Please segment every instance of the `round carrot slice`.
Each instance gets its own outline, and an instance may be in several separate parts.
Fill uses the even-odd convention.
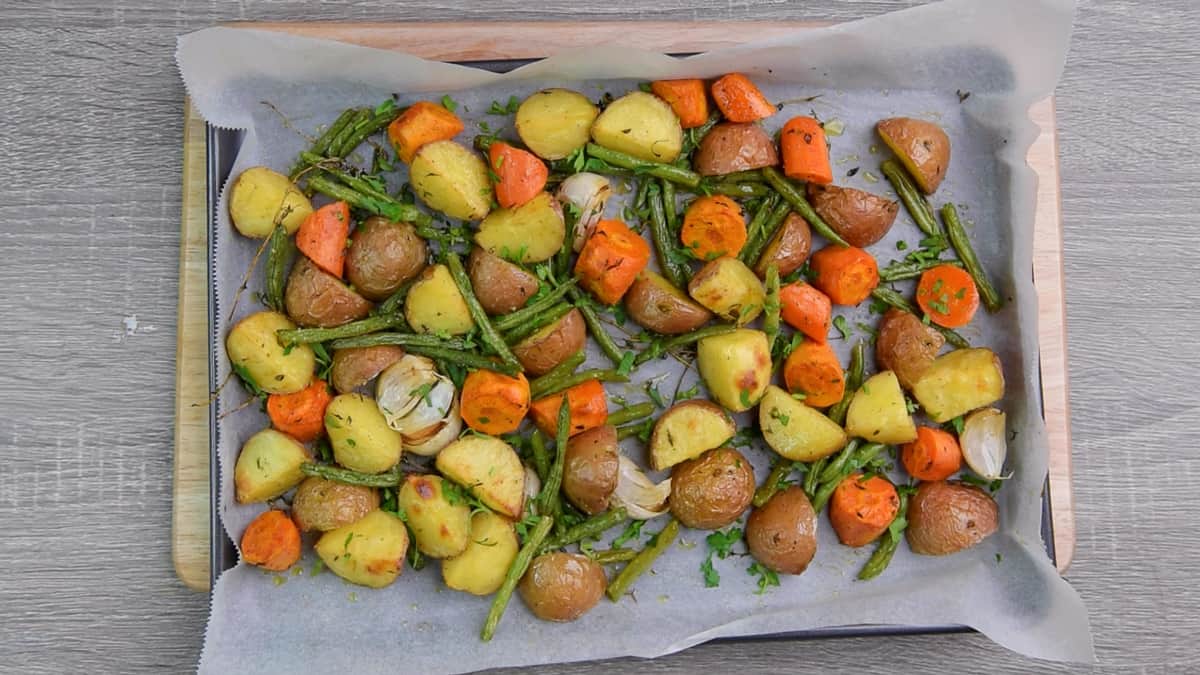
[[[929,317],[932,322],[947,328],[958,328],[969,323],[977,310],[980,300],[978,291],[969,273],[963,269],[952,265],[946,264],[931,268],[923,273],[918,284],[916,298],[920,307]]]

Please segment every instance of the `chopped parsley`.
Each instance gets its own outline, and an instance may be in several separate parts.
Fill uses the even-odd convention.
[[[780,587],[780,581],[778,575],[775,571],[770,569],[755,560],[747,569],[748,574],[758,577],[756,594],[761,595],[765,593],[769,587]]]
[[[838,330],[844,340],[849,340],[851,336],[851,332],[848,326],[845,318],[841,315],[834,316],[832,323],[834,328]]]
[[[457,102],[447,94],[442,96],[441,101],[441,105],[448,110],[452,112],[455,112],[458,106]]]
[[[611,544],[611,548],[619,548],[624,544],[640,537],[645,520],[633,520],[625,527],[624,531],[613,540]]]
[[[712,588],[720,585],[720,575],[713,566],[713,559],[714,553],[718,559],[726,559],[732,552],[732,547],[738,542],[742,540],[743,532],[740,528],[733,527],[725,531],[717,531],[708,535],[706,539],[709,550],[708,554],[700,566],[705,582],[705,587]]]
[[[496,115],[515,114],[519,108],[521,101],[515,96],[510,96],[506,104],[502,104],[493,100],[487,114]]]

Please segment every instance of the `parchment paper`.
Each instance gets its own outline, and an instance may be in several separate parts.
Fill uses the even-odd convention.
[[[188,92],[207,121],[248,131],[231,175],[261,163],[285,172],[310,135],[349,105],[373,105],[397,91],[401,103],[451,93],[471,134],[481,121],[500,129],[507,119],[484,114],[491,101],[523,96],[547,84],[570,86],[598,99],[604,90],[619,95],[648,79],[746,72],[785,108],[765,124],[772,132],[793,115],[811,113],[845,122],[845,134],[831,138],[836,183],[892,195],[877,166],[888,155],[872,132],[875,120],[897,114],[937,119],[953,138],[954,154],[949,173],[935,200],[960,203],[980,256],[1008,303],[994,317],[981,312],[965,336],[998,352],[1006,368],[1010,479],[998,494],[1002,529],[979,546],[942,558],[915,556],[903,544],[883,576],[866,584],[853,579],[873,547],[855,550],[840,546],[822,517],[817,558],[804,576],[782,578],[782,586],[757,595],[747,556],[716,561],[721,586],[705,589],[699,567],[706,554],[703,533],[690,531],[636,585],[636,599],[602,603],[574,624],[538,622],[515,597],[493,642],[485,645],[476,638],[490,601],[444,589],[435,562],[380,591],[351,586],[328,572],[310,576],[311,552],[293,573],[272,576],[242,563],[221,575],[212,593],[212,610],[200,666],[202,673],[304,671],[336,667],[356,672],[460,672],[492,667],[670,653],[713,638],[857,624],[968,624],[1009,649],[1044,659],[1091,661],[1093,653],[1086,611],[1076,593],[1057,574],[1045,554],[1039,531],[1048,454],[1041,416],[1032,245],[1036,177],[1024,160],[1036,132],[1026,109],[1052,92],[1063,64],[1074,6],[1070,0],[955,0],[680,60],[619,45],[599,45],[555,56],[504,75],[337,43],[238,29],[211,28],[180,37],[177,58]],[[232,232],[222,194],[214,230],[214,362],[219,382],[230,373],[222,342],[231,322],[259,308],[251,293],[262,286],[257,272],[235,307],[234,297],[257,246]],[[265,506],[241,506],[232,500],[232,465],[242,442],[268,422],[254,406],[222,418],[217,429],[220,515],[233,541]],[[669,358],[638,370],[638,380],[657,378],[663,395],[692,386],[697,376]],[[903,239],[914,249],[922,236],[903,212],[888,238],[871,248],[882,264],[903,256],[894,243]],[[218,415],[235,409],[246,395],[230,385],[217,400]],[[769,464],[766,448],[745,449],[761,482]],[[850,325],[875,322],[864,306],[854,311],[838,308]],[[610,387],[610,395],[645,398],[639,387]],[[644,463],[644,452],[634,440],[624,451]],[[851,341],[831,342],[845,359]],[[647,536],[661,528],[661,520],[646,525]]]

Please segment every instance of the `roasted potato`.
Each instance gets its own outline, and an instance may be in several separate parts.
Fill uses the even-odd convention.
[[[285,307],[288,315],[299,325],[309,327],[334,327],[366,317],[371,310],[372,304],[342,282],[342,281],[319,268],[305,256],[299,256],[289,275],[285,292]]]
[[[595,120],[591,128],[591,137],[599,145],[649,161],[671,163],[677,159],[682,147],[683,136],[680,122],[668,103],[650,93],[639,91],[633,91],[611,102]]]
[[[402,443],[400,434],[390,428],[373,398],[358,393],[336,395],[326,408],[324,422],[336,462],[349,469],[366,473],[378,473],[392,468],[401,459]]]
[[[608,424],[586,430],[570,438],[565,454],[562,484],[562,490],[570,502],[590,516],[608,509],[610,498],[617,485],[619,464],[619,455],[617,429]]]
[[[540,285],[536,276],[520,267],[477,246],[472,249],[467,261],[467,271],[474,292],[484,310],[491,315],[497,315],[509,313],[524,306],[527,302],[538,290]]]
[[[542,262],[551,258],[561,249],[565,235],[565,226],[560,203],[548,193],[543,192],[517,207],[493,210],[481,223],[474,242],[489,252],[502,258],[525,264]]]
[[[566,622],[577,619],[597,604],[605,591],[607,580],[602,566],[582,554],[555,552],[539,556],[533,560],[518,586],[520,596],[532,613],[539,618],[547,621]]]
[[[485,505],[503,515],[516,519],[523,517],[525,472],[519,457],[509,444],[497,438],[477,434],[465,436],[453,442],[440,451],[436,459],[436,467],[444,476],[466,488]]]
[[[249,376],[260,389],[271,394],[285,394],[299,392],[311,383],[315,361],[314,351],[307,345],[298,345],[287,351],[278,342],[276,331],[296,328],[295,324],[283,315],[276,312],[265,311],[253,314],[241,320],[231,328],[226,340],[226,351],[234,367],[242,369],[244,375]]]
[[[733,448],[721,447],[706,452],[698,457],[678,464],[672,470],[669,503],[672,515],[684,525],[696,529],[718,529],[732,523],[740,517],[751,504],[756,485],[752,465],[742,454]]]
[[[810,255],[812,246],[812,237],[810,225],[799,215],[792,211],[785,219],[763,250],[753,268],[756,275],[761,279],[765,279],[768,267],[774,263],[781,278],[791,274],[802,267]]]
[[[730,411],[741,412],[749,409],[759,401],[771,380],[772,360],[766,336],[761,330],[739,329],[731,333],[704,338],[697,344],[697,356],[698,368],[705,385],[715,401]]]
[[[957,482],[935,481],[921,483],[909,503],[906,515],[907,520],[906,539],[913,552],[925,555],[946,555],[970,548],[997,531],[999,515],[998,506],[992,497],[977,487]]]
[[[293,498],[291,509],[292,518],[302,532],[311,530],[326,531],[353,523],[380,506],[379,492],[375,488],[346,484],[314,476],[305,479],[299,486]]]
[[[664,470],[684,461],[695,458],[707,451],[719,447],[735,435],[737,429],[734,420],[721,407],[707,400],[695,399],[678,403],[661,415],[655,423],[649,442],[650,465],[655,470]]]
[[[412,285],[406,297],[404,308],[405,318],[414,331],[421,333],[444,333],[452,335],[460,335],[469,332],[475,325],[465,300],[446,265],[437,264],[426,268]]]
[[[352,348],[335,350],[332,357],[332,365],[330,373],[330,381],[338,393],[349,393],[365,386],[381,372],[403,357],[405,353],[401,347],[390,345],[379,345],[370,347]]]
[[[935,192],[946,174],[951,157],[950,140],[942,128],[935,123],[911,118],[892,118],[882,120],[876,124],[877,131],[887,146],[896,154],[923,192],[930,194]]]
[[[397,503],[406,515],[406,521],[419,551],[432,558],[447,558],[457,556],[465,551],[469,543],[471,509],[458,487],[435,475],[408,474],[401,485],[397,497]]]
[[[583,95],[571,90],[555,88],[536,92],[522,102],[515,115],[515,127],[523,143],[533,152],[544,159],[553,160],[564,158],[587,143],[591,126],[599,114],[599,110],[593,102]]]
[[[401,520],[392,514],[379,510],[374,510],[355,522],[326,532],[317,541],[314,546],[315,551],[328,569],[349,582],[374,588],[381,588],[390,585],[402,572],[409,543],[407,528]]]
[[[642,327],[668,336],[691,332],[702,326],[712,318],[712,313],[692,300],[663,277],[649,270],[643,270],[626,293],[623,299],[629,317]]]
[[[346,254],[345,267],[347,279],[364,298],[375,301],[381,301],[389,297],[406,282],[416,277],[427,263],[428,249],[425,240],[418,236],[414,227],[410,223],[392,222],[378,216],[372,216],[363,222],[351,235],[351,244]]]
[[[229,215],[234,226],[243,236],[260,239],[270,236],[277,222],[283,225],[288,234],[294,234],[301,224],[313,211],[310,201],[287,177],[263,166],[257,166],[244,170],[235,180],[230,188],[228,200]]]
[[[810,501],[801,487],[792,486],[777,493],[763,506],[754,510],[746,521],[745,540],[750,553],[761,564],[775,571],[788,574],[802,574],[814,557],[817,549],[817,518]]]
[[[853,247],[867,247],[880,241],[891,228],[898,212],[899,204],[895,201],[858,189],[809,183],[807,188],[809,200],[817,214],[839,235]]]
[[[417,152],[410,165],[410,180],[413,191],[426,205],[451,217],[462,220],[480,220],[489,213],[494,197],[487,166],[481,157],[470,149],[452,140],[442,140],[423,145]]]
[[[688,292],[698,303],[719,316],[736,321],[740,326],[752,321],[762,312],[765,301],[765,289],[762,282],[745,264],[735,257],[726,256],[708,262],[694,275],[688,286]]]
[[[928,369],[945,343],[945,339],[940,332],[924,324],[916,315],[893,308],[885,313],[879,323],[875,349],[876,362],[881,370],[892,370],[904,389],[910,389]]]
[[[443,581],[449,588],[481,596],[491,595],[500,588],[508,570],[519,551],[519,542],[511,520],[483,509],[471,517],[469,542],[464,552],[457,556],[442,561],[441,566]]]
[[[587,334],[584,319],[578,309],[573,309],[557,321],[541,329],[512,347],[512,351],[525,370],[533,376],[542,375],[585,347]]]
[[[781,456],[792,461],[812,462],[830,455],[845,446],[848,439],[843,429],[819,411],[804,404],[779,387],[770,385],[759,404],[758,419],[766,443]]]
[[[299,484],[305,478],[299,467],[311,459],[305,447],[290,436],[272,429],[265,429],[250,437],[242,447],[235,464],[234,473],[235,496],[239,503],[265,502],[281,495]]]
[[[985,348],[957,349],[937,358],[933,362],[912,387],[912,394],[924,411],[934,422],[942,423],[1000,400],[1004,396],[1005,383],[999,358],[990,350]]]
[[[913,441],[917,436],[915,424],[907,409],[907,403],[895,374],[890,371],[883,371],[867,379],[852,398],[846,414],[846,430],[849,435],[884,444],[898,444]]]
[[[719,175],[779,165],[779,157],[773,140],[761,126],[751,123],[736,123],[724,122],[714,126],[703,138],[697,148],[693,160],[694,171],[705,176]]]

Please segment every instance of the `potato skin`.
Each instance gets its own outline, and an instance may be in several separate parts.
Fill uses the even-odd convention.
[[[303,222],[313,211],[310,201],[287,177],[263,166],[246,168],[233,182],[229,192],[228,205],[229,214],[234,227],[244,236],[259,239],[268,238],[274,229],[277,217],[289,235],[295,233]]]
[[[852,246],[867,247],[880,241],[891,228],[898,212],[899,204],[895,201],[858,189],[808,183],[808,197],[814,209],[829,226]]]
[[[785,219],[763,250],[753,269],[758,278],[765,279],[768,267],[774,262],[781,278],[791,274],[800,268],[810,256],[812,249],[812,237],[810,225],[800,216],[792,211]]]
[[[817,545],[817,517],[808,498],[800,486],[791,486],[777,494],[763,506],[754,510],[746,521],[745,540],[750,553],[758,562],[775,571],[788,574],[802,574],[815,556]]]
[[[774,142],[764,129],[757,124],[723,122],[715,126],[706,134],[697,148],[693,163],[695,171],[705,176],[719,175],[741,171],[779,165],[779,157]]]
[[[607,585],[607,579],[603,569],[598,563],[580,554],[557,552],[539,556],[533,560],[517,588],[526,605],[535,616],[546,621],[565,622],[576,620],[598,603]]]
[[[586,325],[578,309],[572,309],[558,321],[542,329],[512,347],[512,351],[526,371],[534,376],[542,375],[572,355],[584,348],[586,341]]]
[[[323,534],[314,545],[314,550],[329,570],[349,582],[374,588],[381,588],[390,585],[402,572],[409,543],[407,529],[402,521],[392,514],[377,509],[351,524],[331,530]]]
[[[300,467],[304,463],[311,460],[305,447],[292,437],[273,429],[264,429],[251,436],[241,448],[234,469],[234,480],[236,500],[240,503],[264,502],[279,496],[296,486],[305,478]]]
[[[263,391],[273,394],[295,393],[307,387],[312,381],[316,355],[308,345],[298,345],[286,352],[277,340],[276,331],[296,328],[295,324],[284,315],[276,312],[265,311],[253,314],[241,320],[231,328],[226,339],[226,352],[232,364],[243,368]]]
[[[353,523],[378,507],[380,503],[379,493],[374,488],[344,484],[314,476],[303,480],[293,497],[291,516],[303,533],[312,530],[327,531]]]
[[[608,508],[610,498],[617,485],[619,464],[617,429],[608,424],[589,429],[571,438],[566,449],[562,489],[569,501],[585,513],[591,515],[601,512]]]
[[[341,349],[334,351],[330,376],[331,383],[338,393],[350,393],[364,386],[384,370],[404,356],[405,352],[401,347],[390,345],[379,345],[377,346]]]
[[[885,313],[879,324],[875,352],[877,364],[881,370],[892,370],[903,387],[909,390],[932,364],[945,342],[945,338],[936,330],[926,325],[913,314],[893,308]]]
[[[905,537],[914,553],[926,555],[946,555],[970,548],[997,531],[999,515],[998,507],[993,498],[977,487],[957,482],[936,481],[921,483],[910,501],[906,515],[908,522]]]
[[[539,288],[539,282],[535,275],[477,246],[472,249],[467,261],[467,272],[476,296],[484,310],[491,315],[507,314],[522,307]]]
[[[298,325],[308,327],[333,327],[366,317],[372,308],[371,303],[330,274],[320,269],[306,257],[299,256],[289,276],[285,293],[285,305],[287,313]]]
[[[714,316],[708,310],[671,285],[669,281],[657,274],[648,270],[642,272],[624,296],[623,301],[630,318],[644,328],[665,335],[676,335],[693,331],[708,322]]]
[[[727,446],[711,450],[696,458],[676,465],[672,471],[669,504],[671,512],[683,525],[696,529],[718,529],[736,521],[750,505],[755,489],[755,480],[752,466],[740,452]]]
[[[347,252],[345,263],[347,279],[364,298],[374,301],[382,301],[391,295],[405,282],[415,277],[427,265],[428,249],[425,240],[418,236],[414,227],[410,223],[392,222],[383,217],[373,216],[362,223],[351,236],[352,242]]]
[[[915,179],[918,186],[927,194],[935,193],[946,174],[951,157],[950,140],[942,128],[935,123],[911,118],[891,118],[877,122],[877,131],[888,146],[899,158]]]

